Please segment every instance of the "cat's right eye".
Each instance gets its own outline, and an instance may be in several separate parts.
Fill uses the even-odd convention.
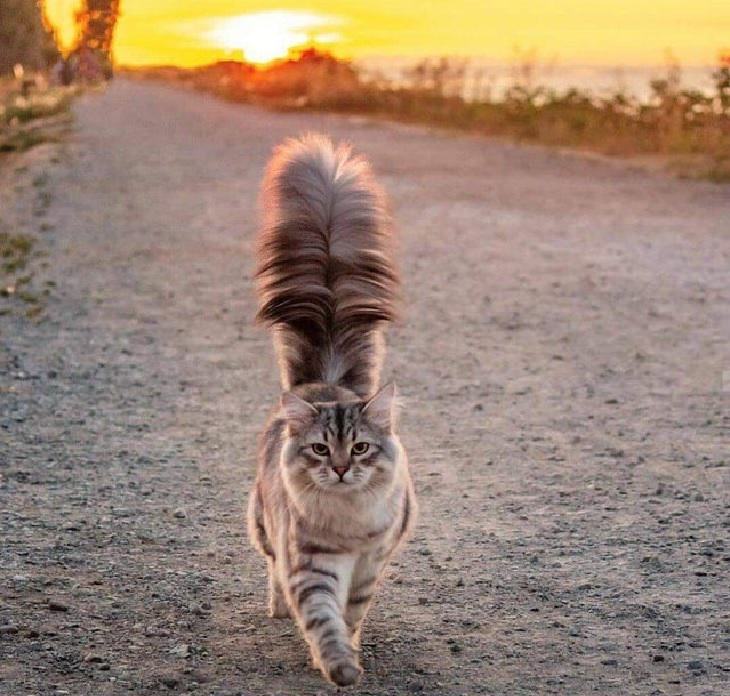
[[[314,453],[319,456],[327,456],[329,453],[329,448],[325,445],[321,443],[312,443],[311,448]]]

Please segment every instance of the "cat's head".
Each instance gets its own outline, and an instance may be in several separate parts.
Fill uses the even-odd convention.
[[[334,493],[348,493],[366,489],[373,490],[389,484],[393,479],[394,471],[402,450],[395,432],[396,408],[395,385],[388,384],[369,400],[307,401],[289,391],[282,396],[279,416],[286,425],[282,455],[283,474],[287,483],[297,489],[319,488]]]

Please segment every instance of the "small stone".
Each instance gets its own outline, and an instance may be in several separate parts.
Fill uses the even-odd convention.
[[[185,658],[189,656],[189,646],[186,644],[178,644],[170,650],[170,654],[174,655],[177,657]]]
[[[18,633],[18,627],[14,625],[4,625],[0,627],[0,635],[10,635]]]
[[[173,512],[173,516],[176,518],[182,519],[187,517],[187,515],[186,511],[182,508],[178,508]]]
[[[695,670],[704,671],[704,665],[702,661],[698,660],[691,660],[693,661],[689,661],[687,665],[690,670]]]
[[[89,653],[84,657],[84,661],[91,663],[103,663],[103,658],[101,655],[94,653]]]
[[[463,578],[458,578],[456,585],[458,587],[463,587],[465,584]]]
[[[607,658],[609,659],[605,659],[601,660],[601,664],[607,666],[617,666],[618,662],[617,659],[613,658]]]
[[[659,654],[655,654],[654,656],[653,654],[652,661],[655,662],[661,662],[665,661],[665,657],[663,655]]]
[[[426,597],[419,597],[418,600],[419,605],[424,605],[428,604],[428,598]]]
[[[176,687],[179,683],[179,678],[173,675],[168,675],[161,677],[161,683],[171,689]]]
[[[463,648],[458,644],[457,643],[453,643],[454,644],[451,644],[449,650],[450,648],[451,653],[455,653],[454,654],[462,652]]]
[[[48,599],[48,606],[49,610],[59,612],[67,612],[69,609],[68,605],[61,601],[56,599]]]
[[[206,601],[201,604],[201,608],[205,611],[211,611],[213,607],[211,603]]]

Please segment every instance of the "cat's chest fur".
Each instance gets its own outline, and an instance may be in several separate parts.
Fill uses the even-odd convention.
[[[394,530],[394,523],[401,511],[404,489],[397,484],[390,491],[384,492],[376,498],[371,495],[349,496],[321,496],[301,497],[296,501],[297,515],[294,521],[296,535],[316,538],[344,549],[363,551],[380,546]]]

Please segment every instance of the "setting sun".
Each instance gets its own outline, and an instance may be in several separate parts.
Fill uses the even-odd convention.
[[[415,3],[402,0],[370,0],[366,3],[351,3],[340,0],[283,0],[280,5],[256,0],[214,0],[204,3],[187,0],[123,0],[115,39],[114,56],[119,64],[136,65],[167,63],[186,66],[200,65],[236,56],[261,64],[286,55],[290,48],[304,44],[323,45],[340,57],[483,56],[497,62],[514,60],[515,48],[534,50],[541,59],[566,64],[597,65],[633,65],[662,63],[668,48],[683,64],[706,65],[715,61],[718,51],[727,46],[730,23],[730,4],[723,0],[605,0],[587,3],[583,0],[492,0],[488,3],[460,0],[443,3]],[[49,18],[60,30],[66,46],[73,36],[73,11],[79,0],[44,0]]]
[[[286,56],[293,48],[308,43],[327,44],[339,39],[339,34],[332,29],[342,22],[336,17],[312,13],[280,10],[251,13],[224,19],[217,22],[215,27],[205,36],[215,44],[232,51],[242,51],[244,58],[250,62],[262,64]]]

